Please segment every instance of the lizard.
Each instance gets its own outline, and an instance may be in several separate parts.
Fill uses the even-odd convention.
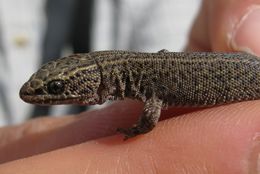
[[[126,139],[140,134],[144,134],[152,130],[158,121],[162,109],[171,106],[176,106],[205,107],[225,104],[250,100],[255,100],[260,98],[260,58],[256,56],[242,52],[232,53],[204,52],[170,52],[165,49],[155,53],[124,51],[114,50],[75,54],[52,61],[44,65],[35,73],[31,77],[22,87],[20,91],[20,97],[26,102],[34,104],[50,105],[57,104],[76,104],[85,105],[102,104],[108,100],[122,100],[126,98],[136,99],[144,102],[144,108],[140,117],[136,124],[129,128],[118,128],[119,132],[124,134]]]

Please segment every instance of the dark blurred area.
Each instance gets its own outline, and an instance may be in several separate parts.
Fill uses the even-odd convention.
[[[73,53],[82,53],[90,51],[90,38],[92,13],[93,5],[93,0],[47,0],[46,6],[47,26],[46,32],[45,34],[42,52],[42,64],[46,63],[56,58],[61,57],[62,51],[66,45],[70,45],[72,49]],[[36,117],[49,115],[50,113],[51,106],[35,106],[31,115],[32,118]],[[88,108],[84,106],[72,106],[66,113],[71,114],[82,112]]]

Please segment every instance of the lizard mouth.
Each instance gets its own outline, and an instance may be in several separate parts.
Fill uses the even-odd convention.
[[[89,97],[83,96],[68,96],[65,98],[61,96],[40,95],[35,96],[29,95],[22,95],[21,98],[24,101],[31,104],[42,105],[61,105],[68,104],[85,105],[89,105],[100,104],[94,98],[87,96]],[[88,98],[88,100],[85,99]]]
[[[43,95],[20,95],[21,99],[26,102],[28,103],[42,105],[55,105],[70,104],[72,103],[79,104],[82,99],[82,97],[71,96],[64,98],[63,96],[59,96]]]
[[[82,101],[84,97],[83,96],[79,96],[69,95],[70,96],[62,95],[52,95],[43,93],[43,92],[39,94],[39,92],[37,95],[36,90],[35,90],[31,88],[28,88],[28,86],[26,83],[21,89],[19,94],[21,99],[26,102],[28,103],[42,105],[54,105],[69,104],[73,103],[78,104],[80,104],[80,101]]]
[[[26,92],[21,89],[20,92],[20,98],[27,103],[41,105],[59,105],[68,104],[87,105],[92,105],[97,104],[100,102],[95,98],[97,97],[87,95],[85,96],[80,95],[80,96],[71,95],[67,96],[63,95],[53,95],[45,94],[39,95],[31,94]]]

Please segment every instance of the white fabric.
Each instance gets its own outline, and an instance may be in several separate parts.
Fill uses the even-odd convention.
[[[185,44],[190,27],[200,5],[200,0],[130,0],[121,0],[118,8],[114,7],[112,1],[102,0],[96,0],[96,7],[95,12],[93,34],[92,32],[93,40],[93,50],[117,49],[143,51],[153,51],[155,52],[161,49],[167,49],[173,51],[181,51]],[[118,25],[115,32],[114,22]],[[118,14],[118,19],[116,19],[114,13]]]
[[[6,117],[11,117],[11,122],[15,123],[23,121],[27,117],[29,109],[29,105],[20,100],[19,95],[19,89],[21,86],[35,70],[38,65],[38,63],[41,51],[41,45],[43,30],[44,19],[43,10],[44,0],[0,0],[0,27],[1,40],[3,51],[0,55],[5,57],[0,57],[0,83],[3,84],[6,91],[8,105],[11,109],[10,115],[4,115],[7,113],[3,113],[3,108],[0,107],[0,125],[7,123],[2,119]],[[2,100],[0,97],[0,102],[4,102]]]

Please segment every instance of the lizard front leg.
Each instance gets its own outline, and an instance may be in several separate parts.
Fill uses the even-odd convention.
[[[126,129],[120,128],[119,127],[117,131],[124,134],[125,136],[124,140],[125,140],[132,137],[137,136],[137,135],[146,133],[150,131],[154,128],[158,121],[160,116],[162,105],[163,101],[157,98],[158,97],[153,96],[145,102],[144,108],[142,113],[137,123],[131,127]]]

